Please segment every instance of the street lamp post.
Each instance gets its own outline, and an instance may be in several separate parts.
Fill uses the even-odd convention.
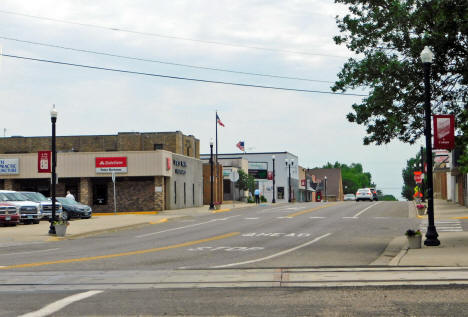
[[[325,176],[324,179],[324,191],[325,196],[324,199],[325,197],[325,202],[328,202],[327,197],[327,176]]]
[[[288,168],[289,177],[288,180],[288,201],[290,204],[292,200],[291,195],[291,166],[294,165],[294,161],[291,159],[286,159],[285,161],[286,165]]]
[[[210,176],[210,183],[211,187],[210,202],[209,209],[212,210],[214,209],[214,205],[213,196],[214,191],[213,168],[213,141],[214,140],[210,139],[210,167],[211,171]]]
[[[54,223],[56,216],[56,124],[57,116],[58,112],[55,110],[55,104],[53,108],[50,112],[52,125],[52,146],[52,171],[51,175],[52,181],[51,191],[52,207],[52,214],[50,222],[49,234],[56,234]]]
[[[275,194],[275,155],[272,156],[273,168],[273,173],[272,177],[273,185],[273,196],[272,203],[276,203]]]
[[[432,159],[432,148],[431,139],[432,135],[431,122],[431,116],[430,75],[431,65],[434,55],[426,45],[420,55],[423,64],[424,70],[425,102],[425,128],[426,150],[427,178],[427,196],[426,196],[428,204],[428,226],[424,243],[427,246],[438,246],[440,243],[434,222],[433,186]]]

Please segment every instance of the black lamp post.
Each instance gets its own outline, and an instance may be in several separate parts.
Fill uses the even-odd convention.
[[[434,55],[426,45],[420,55],[423,64],[424,70],[425,102],[425,128],[426,150],[427,178],[427,196],[426,196],[428,204],[428,226],[424,243],[427,246],[438,246],[440,243],[434,222],[433,186],[432,159],[432,146],[431,139],[432,135],[431,122],[431,112],[430,79],[430,73],[431,65]]]
[[[324,199],[325,197],[325,202],[329,201],[327,199],[327,176],[325,176],[324,179],[324,191],[325,196]]]
[[[53,223],[56,219],[56,162],[56,128],[57,112],[54,105],[53,109],[50,111],[52,126],[52,171],[51,175],[52,181],[51,191],[52,207],[52,216],[50,222],[49,234],[56,234],[55,227]]]
[[[210,170],[211,168],[210,179],[211,189],[210,202],[209,209],[212,210],[214,209],[214,205],[213,196],[214,191],[213,168],[213,141],[211,138],[210,143]]]
[[[291,195],[291,166],[294,165],[294,161],[291,159],[286,159],[285,161],[286,165],[288,168],[289,177],[288,180],[288,201],[290,204],[292,200]]]
[[[272,177],[273,185],[273,196],[272,203],[276,203],[275,194],[275,155],[272,156],[273,168],[273,173]]]

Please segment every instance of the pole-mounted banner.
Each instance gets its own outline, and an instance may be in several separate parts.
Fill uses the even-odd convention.
[[[453,149],[455,145],[454,128],[454,115],[433,115],[434,135],[433,149],[445,149],[449,150]]]

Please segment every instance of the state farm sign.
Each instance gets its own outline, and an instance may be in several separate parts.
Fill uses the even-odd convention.
[[[96,173],[127,173],[127,157],[96,157],[95,165],[96,169]]]

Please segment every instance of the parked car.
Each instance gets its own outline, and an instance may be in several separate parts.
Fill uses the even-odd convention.
[[[370,189],[373,194],[373,200],[378,201],[378,197],[377,192],[375,188],[370,188]]]
[[[354,201],[356,200],[356,196],[353,194],[345,194],[344,197],[344,201]]]
[[[83,204],[82,204],[78,202],[73,199],[69,199],[64,197],[59,197],[55,198],[61,203],[63,211],[62,212],[62,216],[63,218],[68,220],[74,218],[91,218],[92,216],[92,210],[90,206]]]
[[[25,196],[30,200],[36,202],[40,204],[41,213],[42,215],[42,219],[50,219],[52,216],[52,202],[42,194],[37,192],[27,192],[21,191],[18,193],[20,193]],[[56,207],[55,205],[56,212],[56,216],[58,217],[62,217],[62,206],[57,200],[56,203]]]
[[[24,223],[33,223],[38,224],[42,216],[40,209],[40,204],[29,200],[29,199],[17,192],[13,191],[4,190],[0,190],[0,201],[4,202],[8,202],[14,204],[19,209],[20,217],[20,221]]]
[[[0,202],[0,224],[2,224],[6,226],[16,226],[20,221],[20,217],[19,208],[17,208],[14,204],[6,202]]]
[[[361,188],[363,189],[358,189],[358,191],[356,193],[356,201],[365,200],[373,201],[373,194],[369,188]]]

